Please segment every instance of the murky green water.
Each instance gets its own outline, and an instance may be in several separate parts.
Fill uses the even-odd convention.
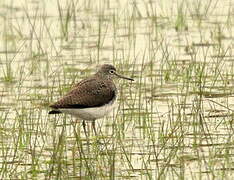
[[[234,77],[233,35],[234,31],[234,2],[230,0],[219,1],[215,0],[155,1],[89,1],[64,1],[60,0],[42,1],[18,1],[2,0],[0,4],[0,64],[1,68],[0,75],[0,175],[1,179],[233,179],[234,159],[233,121],[234,99],[233,93]],[[117,82],[119,90],[118,108],[109,116],[97,121],[97,128],[100,135],[95,137],[89,126],[89,139],[86,138],[80,122],[68,115],[48,116],[48,105],[66,93],[72,85],[96,71],[96,66],[105,63],[114,64],[121,74],[134,77],[135,82],[131,83],[121,80]]]

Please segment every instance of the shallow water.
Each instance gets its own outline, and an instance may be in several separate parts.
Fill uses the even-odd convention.
[[[54,1],[13,1],[6,0],[0,2],[1,15],[0,22],[1,38],[0,49],[0,94],[0,130],[0,177],[4,179],[117,179],[233,179],[233,120],[234,98],[233,93],[234,75],[233,62],[234,4],[231,0],[217,1],[213,0],[197,1],[107,1]],[[114,64],[120,73],[135,78],[133,84],[122,80],[116,81],[119,90],[118,107],[109,116],[97,121],[97,128],[100,135],[95,137],[90,126],[88,140],[85,136],[80,122],[68,115],[48,116],[49,105],[67,92],[73,84],[94,73],[98,66],[105,63]]]

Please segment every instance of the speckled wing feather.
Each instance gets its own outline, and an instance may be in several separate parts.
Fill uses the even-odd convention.
[[[116,97],[116,88],[114,84],[111,80],[109,81],[104,80],[95,78],[89,78],[85,80],[84,80],[79,83],[66,95],[61,99],[55,103],[50,106],[51,107],[55,109],[64,108],[82,108],[95,107],[99,107],[110,102],[110,101]],[[56,113],[60,113],[58,112],[53,112]],[[52,111],[51,114],[53,113]]]

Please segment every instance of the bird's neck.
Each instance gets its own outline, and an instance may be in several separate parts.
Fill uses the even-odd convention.
[[[97,72],[94,76],[98,77],[100,79],[104,80],[113,81],[112,78],[111,78],[106,75],[99,72]]]

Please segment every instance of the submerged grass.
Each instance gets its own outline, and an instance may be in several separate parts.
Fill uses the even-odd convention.
[[[193,4],[183,0],[174,2],[162,2],[158,3],[145,1],[124,2],[100,1],[96,3],[88,1],[83,2],[74,0],[69,3],[57,0],[50,2],[42,3],[12,4],[6,4],[0,7],[6,11],[8,15],[2,20],[4,25],[4,45],[0,54],[0,60],[3,71],[0,75],[2,83],[0,114],[0,175],[2,179],[140,179],[233,179],[233,161],[233,68],[232,39],[233,29],[231,25],[232,20],[230,2],[223,4],[217,1],[207,0],[204,4],[200,1],[193,1]],[[95,72],[95,66],[90,64],[113,63],[122,74],[134,77],[135,82],[131,84],[119,80],[119,94],[118,107],[112,115],[97,121],[99,135],[95,137],[88,123],[89,138],[85,136],[80,122],[67,115],[48,116],[48,104],[55,101],[69,90],[72,84]],[[228,11],[220,17],[219,10],[221,6],[228,7]],[[14,39],[8,39],[16,34],[20,36]],[[19,16],[15,15],[15,6],[18,10]],[[15,50],[12,56],[8,51]]]

